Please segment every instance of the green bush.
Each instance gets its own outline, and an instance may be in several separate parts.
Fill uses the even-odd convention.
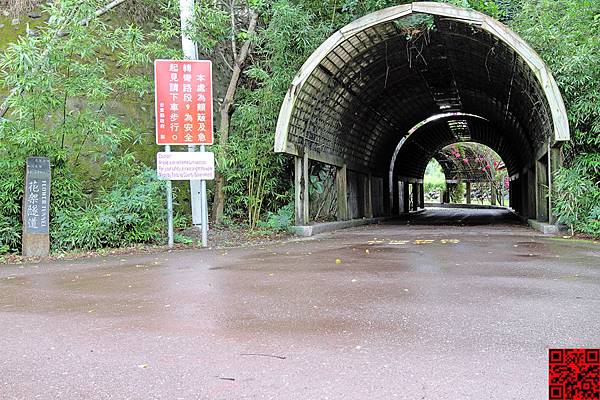
[[[0,160],[0,254],[10,252],[19,251],[21,240],[21,207],[20,200],[23,196],[24,186],[24,176],[23,169],[14,163],[4,159]]]
[[[125,246],[137,243],[153,243],[162,239],[165,225],[164,198],[164,183],[156,178],[155,171],[145,170],[129,179],[117,183],[114,188],[101,194],[88,206],[75,209],[57,209],[51,227],[52,245],[54,249],[66,250],[75,249],[95,249],[105,247],[116,247]]]
[[[465,183],[458,183],[454,185],[452,185],[450,193],[450,198],[452,203],[463,203],[463,202],[465,198],[466,187]]]
[[[587,169],[577,162],[573,167],[561,169],[555,176],[556,193],[554,194],[555,198],[555,210],[558,216],[559,221],[569,226],[572,234],[577,231],[596,236],[600,236],[600,181],[594,181],[593,176],[587,173]]]
[[[283,231],[288,230],[292,226],[294,219],[294,203],[289,203],[279,209],[276,213],[268,212],[266,222],[260,221],[258,225],[262,228],[265,228],[276,231]]]

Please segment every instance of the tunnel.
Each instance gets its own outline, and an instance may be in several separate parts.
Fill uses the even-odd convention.
[[[333,34],[308,58],[293,80],[281,107],[275,136],[274,151],[292,155],[295,160],[295,212],[297,225],[311,224],[309,201],[310,164],[319,163],[337,168],[334,183],[337,199],[336,219],[343,220],[400,215],[423,207],[423,178],[427,164],[443,148],[454,143],[475,142],[492,148],[504,161],[510,180],[510,207],[523,218],[553,223],[556,219],[552,212],[552,175],[562,163],[562,147],[570,138],[566,110],[555,80],[542,60],[527,43],[503,24],[481,13],[442,3],[417,2],[388,8],[367,15],[349,24]]]

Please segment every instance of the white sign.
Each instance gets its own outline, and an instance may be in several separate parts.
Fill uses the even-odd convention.
[[[215,175],[214,153],[210,152],[157,152],[157,174],[159,179],[168,180],[213,180]]]

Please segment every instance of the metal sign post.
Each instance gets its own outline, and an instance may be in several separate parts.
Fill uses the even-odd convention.
[[[213,143],[213,133],[212,74],[212,62],[205,60],[155,60],[156,133],[157,144],[166,146],[175,145],[204,145]],[[195,210],[194,223],[200,222],[202,226],[202,245],[207,247],[208,215],[205,183],[196,178],[191,180],[192,198],[192,209]],[[193,198],[201,194],[198,202]],[[165,147],[167,153],[171,149]],[[189,154],[196,153],[189,150]]]
[[[196,181],[192,180],[190,183],[190,188],[192,215],[192,221],[194,225],[201,225],[202,237],[202,243],[203,247],[207,247],[208,217],[206,187],[206,181]],[[197,60],[198,57],[196,45],[187,34],[187,30],[194,14],[194,0],[180,0],[180,17],[182,36],[182,49],[185,59],[192,60]],[[195,146],[188,146],[188,152],[195,152]],[[204,153],[205,149],[202,144],[200,151]]]
[[[202,236],[202,243],[203,247],[207,247],[208,243],[208,225],[209,221],[208,214],[208,204],[207,199],[206,180],[201,180],[200,183],[201,196],[202,220],[201,234]],[[204,153],[205,151],[205,146],[201,144],[201,152]],[[214,168],[214,157],[213,159],[213,170]],[[214,173],[212,178],[214,180]]]
[[[168,247],[173,247],[174,243],[174,239],[173,216],[173,203],[172,188],[172,184],[171,180],[166,180],[167,202],[167,209],[168,231]],[[165,145],[165,152],[170,153],[170,145]]]
[[[197,49],[194,42],[189,37],[186,30],[189,29],[189,25],[193,17],[195,0],[180,0],[180,19],[182,51],[185,59],[190,60],[197,60]],[[203,196],[201,192],[201,182],[192,180],[190,183],[190,196],[192,215],[192,224],[196,226],[200,225],[204,225],[204,221],[202,211],[202,202]],[[188,152],[196,152],[196,145],[188,145]]]

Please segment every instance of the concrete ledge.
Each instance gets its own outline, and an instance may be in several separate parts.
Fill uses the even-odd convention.
[[[356,219],[345,221],[338,221],[323,223],[318,223],[313,225],[303,226],[293,226],[291,229],[292,233],[299,236],[308,237],[318,234],[343,229],[379,223],[391,218],[389,217],[380,217],[378,218],[370,218]]]
[[[528,219],[527,222],[530,227],[534,229],[539,231],[545,235],[558,235],[561,231],[559,226],[550,224],[549,223],[541,222],[532,219]]]

